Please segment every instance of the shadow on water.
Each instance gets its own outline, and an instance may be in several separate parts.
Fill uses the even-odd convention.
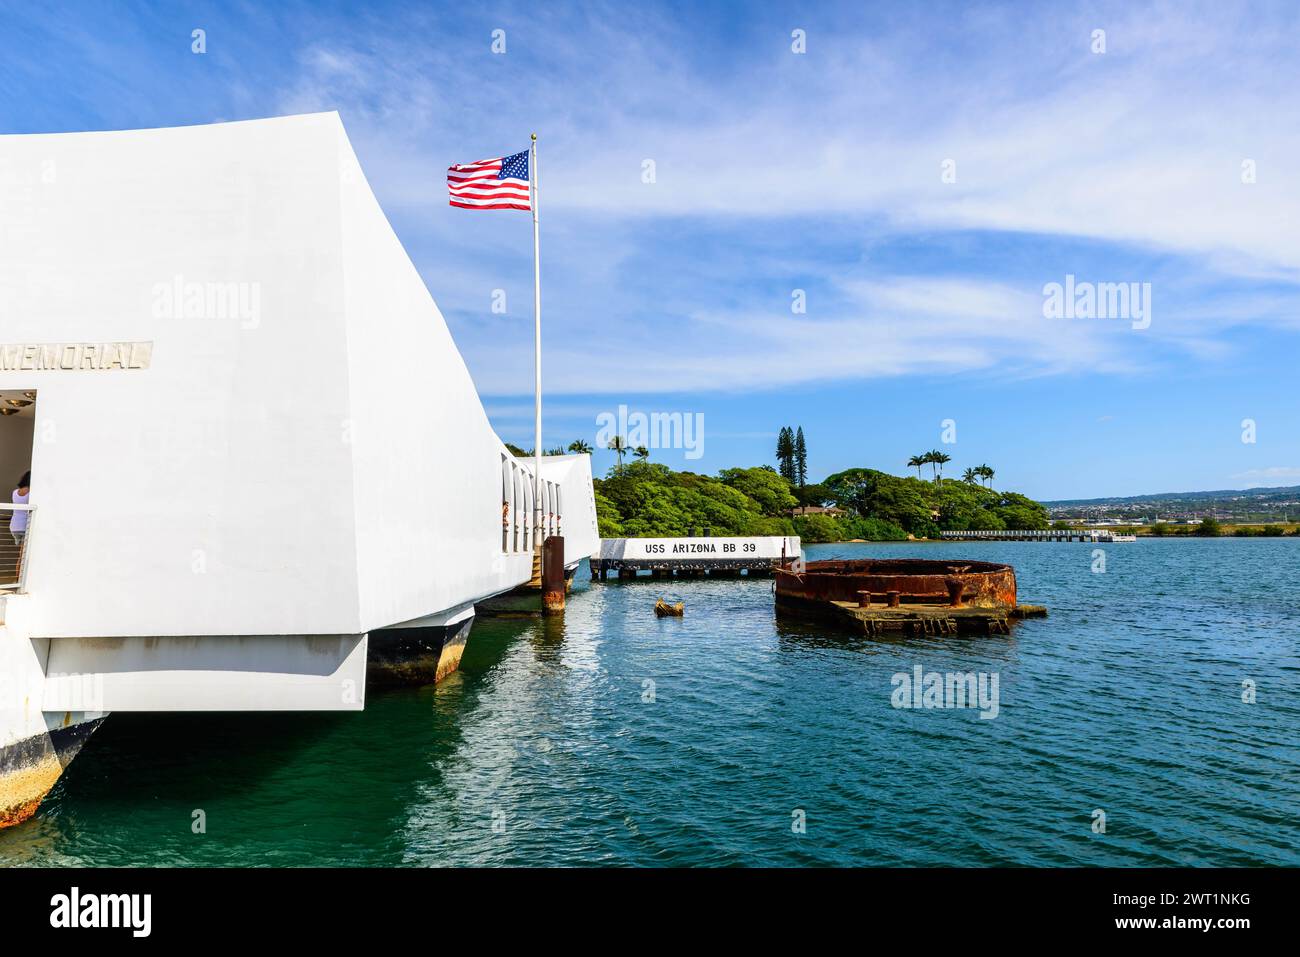
[[[565,615],[548,616],[532,611],[506,611],[478,617],[470,641],[467,645],[459,670],[461,675],[477,675],[489,670],[501,661],[513,642],[524,636],[536,652],[550,655],[561,646],[566,636]]]
[[[509,621],[474,627],[460,669],[437,686],[409,686],[368,693],[365,711],[344,713],[121,713],[110,715],[53,789],[32,821],[0,833],[0,864],[122,864],[281,865],[401,863],[403,850],[397,839],[412,804],[440,776],[439,761],[461,746],[460,717],[481,676],[494,668],[519,636],[534,629],[530,621]]]

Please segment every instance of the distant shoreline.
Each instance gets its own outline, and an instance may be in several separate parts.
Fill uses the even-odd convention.
[[[1196,534],[1197,525],[1166,526],[1172,530],[1163,534],[1153,534],[1150,526],[1099,526],[1101,530],[1124,534],[1130,534],[1149,539],[1224,538],[1275,538],[1300,536],[1300,522],[1282,523],[1233,523],[1221,522],[1221,534],[1208,536]],[[911,538],[907,539],[856,539],[828,542],[804,543],[808,545],[881,544],[918,544],[931,543],[954,544],[972,544],[972,539]],[[1281,529],[1281,534],[1263,532],[1267,529]],[[1239,529],[1248,531],[1239,534]]]

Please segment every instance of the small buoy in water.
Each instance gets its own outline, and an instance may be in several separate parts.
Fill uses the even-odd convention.
[[[657,617],[682,617],[684,613],[684,603],[680,602],[674,605],[670,605],[660,598],[654,607],[654,611]]]

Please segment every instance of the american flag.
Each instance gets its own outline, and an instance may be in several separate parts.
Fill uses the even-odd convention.
[[[507,156],[451,166],[448,171],[449,205],[469,209],[509,209],[530,210],[529,171],[529,153],[525,151]]]

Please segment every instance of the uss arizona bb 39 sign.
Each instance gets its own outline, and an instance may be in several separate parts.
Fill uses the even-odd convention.
[[[682,559],[792,559],[800,556],[800,539],[796,536],[756,536],[748,537],[623,538],[602,540],[600,551],[593,557],[606,560],[646,561]]]

